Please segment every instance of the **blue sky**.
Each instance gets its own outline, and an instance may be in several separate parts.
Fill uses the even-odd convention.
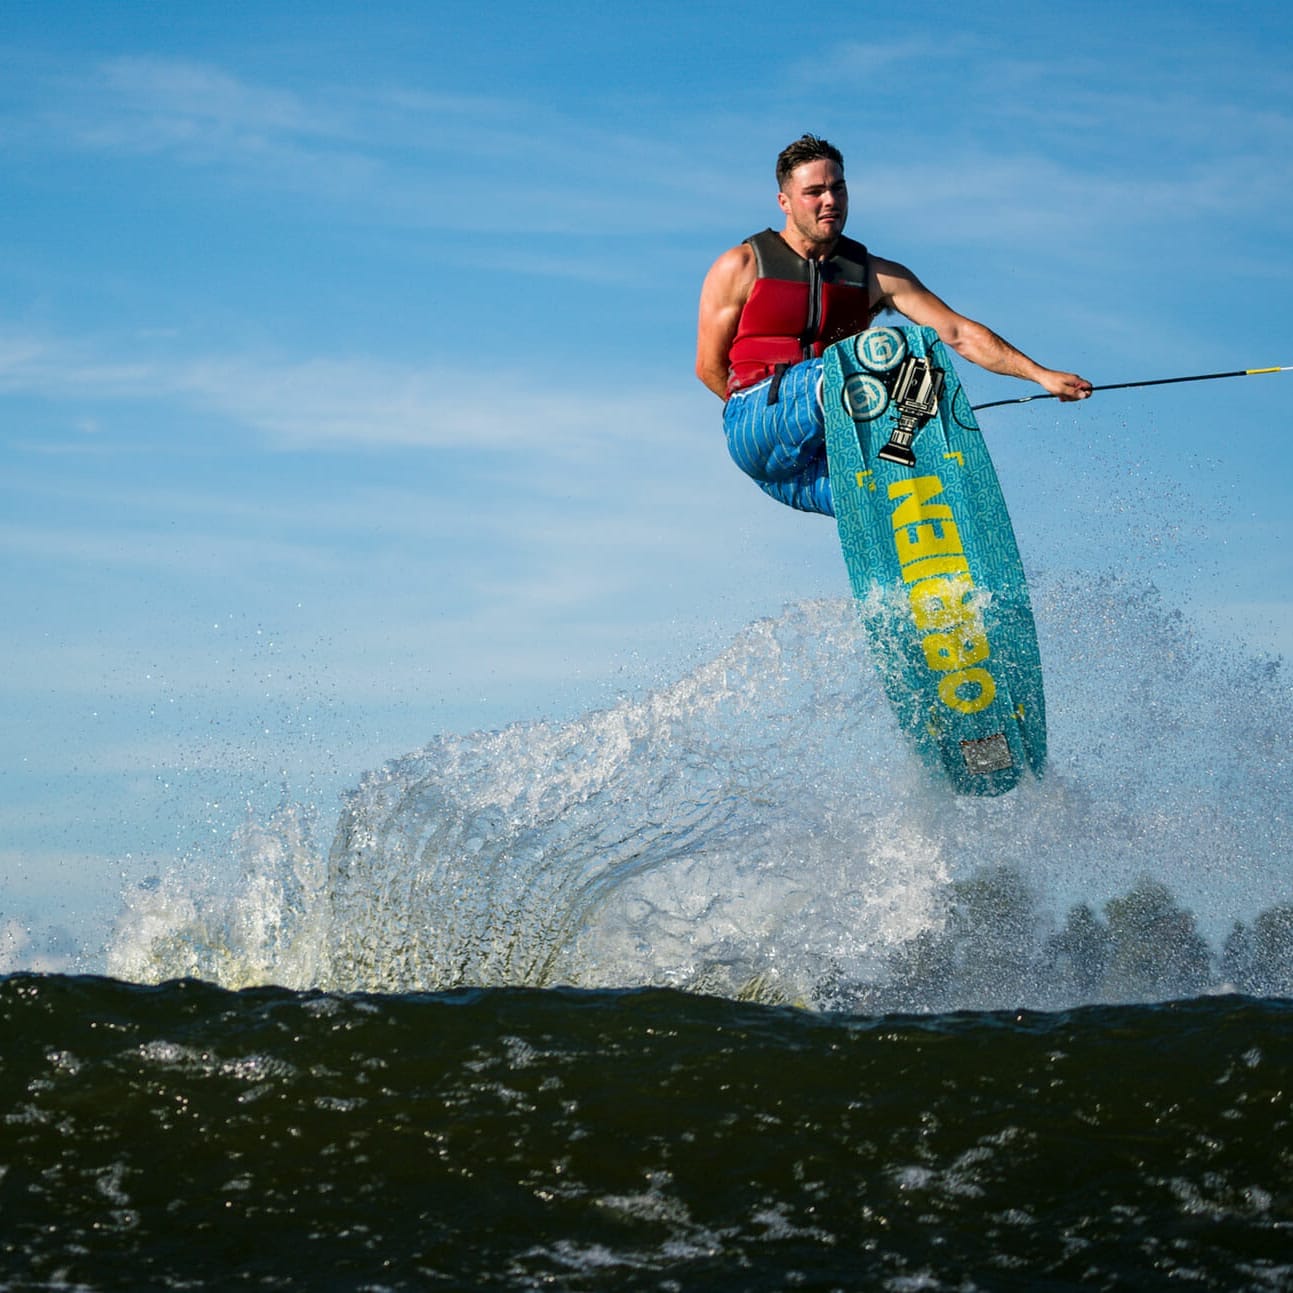
[[[778,149],[806,129],[843,148],[853,196],[849,231],[1044,362],[1108,382],[1292,363],[1293,18],[1278,4],[855,5],[798,16],[781,4],[276,3],[0,2],[0,560],[4,580],[0,875],[0,964],[40,963],[38,929],[110,914],[118,887],[225,840],[243,814],[291,796],[335,818],[337,790],[435,734],[571,713],[674,678],[751,621],[798,599],[848,593],[831,525],[772,505],[726,461],[717,402],[691,377],[697,288],[715,255],[777,217],[771,172]],[[1026,558],[1045,569],[1140,571],[1218,631],[1278,653],[1293,650],[1291,374],[1098,397],[1077,410],[1045,402],[983,415]],[[964,375],[976,402],[1027,392],[1019,384],[975,371]]]

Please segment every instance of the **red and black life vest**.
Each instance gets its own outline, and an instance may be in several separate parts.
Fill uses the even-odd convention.
[[[769,229],[745,239],[755,252],[757,279],[740,317],[737,332],[729,353],[729,391],[741,389],[765,379],[780,365],[794,364],[822,354],[827,345],[867,329],[875,312],[870,305],[868,285],[868,252],[862,244],[842,236],[830,256],[819,260],[806,259],[795,252],[775,230]]]

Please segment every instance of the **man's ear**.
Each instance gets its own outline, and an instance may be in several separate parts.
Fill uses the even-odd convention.
[[[789,215],[791,211],[791,206],[790,201],[784,191],[778,189],[777,198],[778,204],[783,213]]]

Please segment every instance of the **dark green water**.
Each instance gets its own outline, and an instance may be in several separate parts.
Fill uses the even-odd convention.
[[[190,980],[146,988],[98,978],[16,975],[0,981],[0,1289],[235,1289],[1273,1289],[1293,1286],[1293,1003],[1222,995],[1162,1005],[1095,1006],[1054,1013],[967,1012],[916,1017],[822,1014],[651,989],[624,992],[499,988],[431,994],[339,995],[263,988],[234,993]]]

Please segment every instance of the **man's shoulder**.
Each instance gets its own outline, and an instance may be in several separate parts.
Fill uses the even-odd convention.
[[[915,277],[908,267],[895,261],[872,253],[869,258],[874,273],[879,278],[908,280]]]
[[[754,239],[759,235],[753,235],[730,248],[724,254],[724,258],[728,258],[733,263],[747,263],[754,264],[757,259],[756,249]]]
[[[756,272],[756,259],[754,250],[747,240],[728,249],[715,260],[709,272],[709,277],[735,283],[748,279],[752,280]]]

